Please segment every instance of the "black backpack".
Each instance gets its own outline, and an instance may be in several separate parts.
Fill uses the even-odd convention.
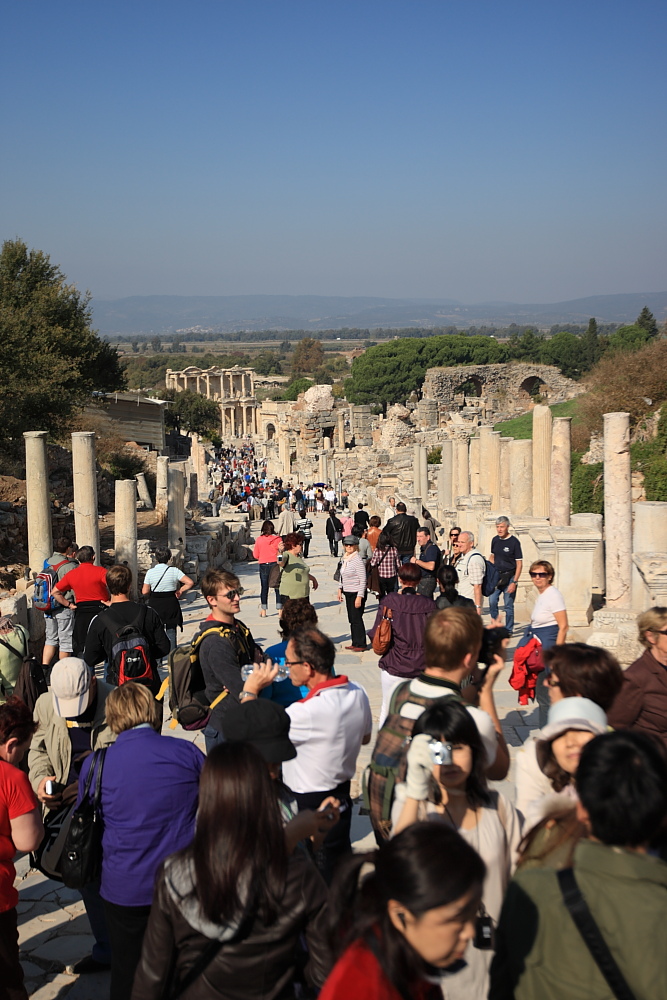
[[[160,682],[157,673],[151,663],[149,644],[144,631],[148,607],[142,605],[136,618],[129,624],[121,623],[114,619],[112,607],[102,614],[102,619],[106,628],[112,635],[113,641],[107,674],[107,683],[119,686],[129,681],[137,682],[152,686]]]
[[[0,637],[0,644],[6,648],[16,657],[23,662],[14,689],[13,694],[25,703],[32,714],[38,698],[48,690],[47,682],[43,667],[34,656],[29,655],[27,644],[27,640],[24,633],[25,646],[21,653]],[[7,695],[4,686],[0,684],[0,690],[5,698]]]

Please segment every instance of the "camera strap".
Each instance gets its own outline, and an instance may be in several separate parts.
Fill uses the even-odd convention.
[[[560,869],[556,874],[564,902],[583,940],[614,996],[618,1000],[636,1000],[601,933],[599,928],[579,888],[572,868]]]

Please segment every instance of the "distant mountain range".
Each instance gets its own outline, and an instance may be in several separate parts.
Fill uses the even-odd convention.
[[[462,328],[484,325],[500,327],[515,323],[520,325],[531,324],[544,328],[560,323],[586,323],[592,315],[601,323],[632,323],[646,304],[660,324],[667,319],[667,292],[594,296],[550,304],[524,304],[495,302],[466,305],[451,299],[398,299],[363,297],[291,296],[252,295],[248,296],[137,296],[113,300],[97,300],[92,303],[94,325],[103,336],[126,335],[171,334],[196,328],[209,331],[225,332],[302,329],[312,331],[347,328],[365,328],[436,327],[453,325]]]

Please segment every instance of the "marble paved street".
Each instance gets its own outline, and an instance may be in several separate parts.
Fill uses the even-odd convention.
[[[109,973],[73,977],[62,970],[88,954],[93,941],[83,905],[78,893],[29,870],[28,858],[23,857],[16,864],[19,894],[20,945],[29,994],[37,1000],[66,997],[70,1000],[107,1000]],[[344,608],[337,600],[337,585],[332,578],[337,562],[330,556],[324,531],[325,515],[316,515],[309,561],[312,573],[319,581],[319,589],[310,595],[318,614],[320,626],[337,645],[336,669],[364,686],[370,699],[376,726],[381,703],[380,679],[376,655],[370,650],[360,655],[343,650],[350,640],[348,623]],[[251,629],[256,640],[265,647],[279,640],[278,619],[271,594],[269,600],[269,615],[264,619],[259,617],[259,577],[257,563],[242,563],[235,567],[245,591],[239,616]],[[514,754],[537,724],[537,708],[518,709],[516,693],[508,685],[509,665],[496,683],[496,701],[507,740]],[[183,642],[193,635],[207,611],[199,591],[190,592],[184,611],[185,624]],[[353,821],[353,836],[357,849],[371,848],[375,845],[368,820],[358,815],[358,803]],[[169,712],[165,709],[165,732],[179,738],[193,739],[203,749],[203,737],[168,728]],[[369,758],[374,739],[360,754],[353,795],[359,792],[359,777]],[[367,629],[372,627],[378,600],[370,595],[365,617]],[[506,795],[514,796],[511,771],[508,779],[500,786]]]

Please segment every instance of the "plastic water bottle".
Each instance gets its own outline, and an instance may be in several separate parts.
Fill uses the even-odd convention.
[[[275,681],[283,681],[289,679],[289,668],[285,665],[284,657],[276,661],[278,666],[278,673]]]
[[[243,680],[246,681],[251,675],[255,669],[255,663],[244,664],[241,668],[241,672]]]

